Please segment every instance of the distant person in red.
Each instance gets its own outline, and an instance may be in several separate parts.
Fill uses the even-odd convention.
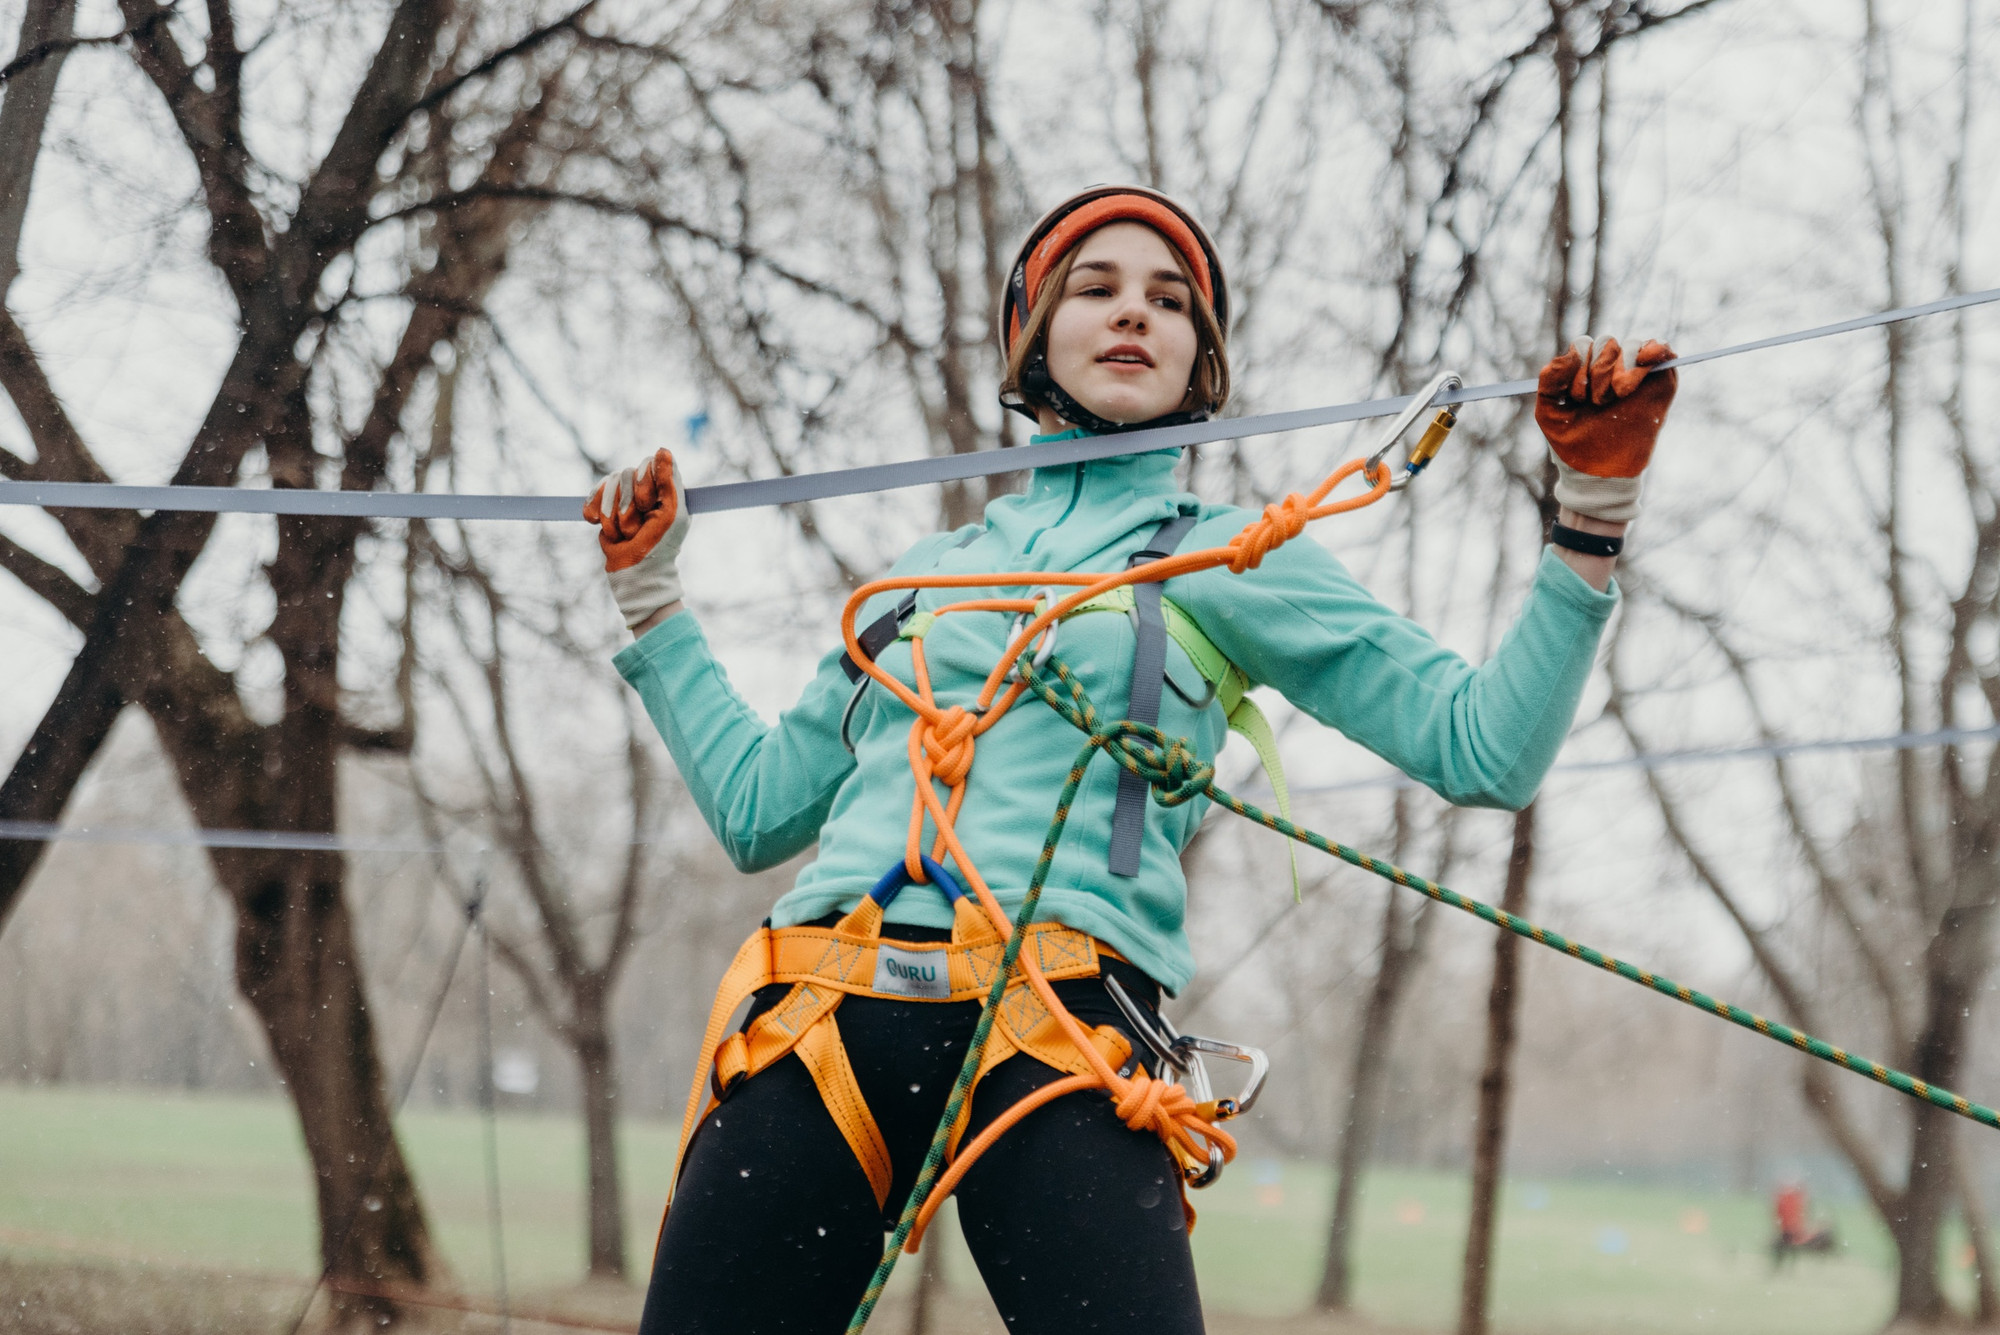
[[[1788,1183],[1778,1189],[1773,1202],[1777,1225],[1777,1232],[1772,1245],[1774,1267],[1781,1265],[1790,1256],[1801,1251],[1826,1252],[1831,1251],[1836,1241],[1832,1229],[1826,1226],[1814,1226],[1809,1220],[1806,1191],[1798,1183]]]

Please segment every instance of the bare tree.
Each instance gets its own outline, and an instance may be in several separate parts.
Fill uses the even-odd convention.
[[[582,10],[505,37],[443,0],[405,0],[392,10],[321,159],[298,181],[254,157],[245,133],[255,110],[245,72],[262,39],[242,40],[233,8],[214,0],[198,19],[175,6],[125,0],[122,44],[163,105],[200,182],[207,258],[237,306],[238,342],[215,399],[173,475],[175,484],[228,484],[259,450],[274,486],[369,490],[385,482],[407,405],[431,373],[433,351],[479,310],[549,174],[544,144],[574,130],[576,117],[562,108],[565,49]],[[265,636],[282,662],[282,706],[274,723],[256,719],[239,669],[220,667],[177,606],[178,592],[213,530],[214,516],[182,512],[56,511],[55,519],[99,583],[95,591],[11,542],[0,559],[84,634],[68,678],[0,790],[0,815],[39,821],[56,817],[127,702],[150,714],[198,819],[207,826],[332,833],[335,827],[335,765],[342,748],[404,748],[409,719],[366,727],[349,715],[340,678],[343,606],[367,524],[356,520],[283,518],[264,575],[277,606]],[[257,1014],[299,1113],[315,1174],[323,1264],[359,1285],[426,1281],[439,1273],[422,1210],[393,1133],[337,855],[218,848],[211,861],[237,912],[236,981]],[[32,439],[34,458],[0,450],[0,472],[21,480],[108,481],[10,308],[0,312],[0,378]],[[389,291],[409,312],[387,361],[371,353],[362,316],[379,295],[355,248],[387,222],[408,242]],[[8,240],[17,242],[19,201],[47,111],[35,112],[36,81],[53,77],[59,51],[26,73],[8,161],[19,180]],[[15,902],[42,846],[0,842],[0,915]],[[481,192],[448,209],[412,210],[407,201],[441,196],[469,178]],[[347,1311],[374,1311],[380,1301],[341,1299]],[[368,386],[356,410],[347,376]],[[60,12],[38,11],[52,31]]]
[[[1507,1130],[1507,1115],[1520,1004],[1519,936],[1503,930],[1495,935],[1493,969],[1488,997],[1485,1061],[1481,1071],[1474,1131],[1471,1190],[1457,1329],[1460,1335],[1482,1335],[1487,1329],[1487,1304],[1490,1291],[1495,1224]],[[1536,809],[1533,804],[1515,815],[1512,846],[1500,908],[1516,917],[1527,913],[1534,864]]]
[[[428,526],[412,523],[411,546],[421,564],[442,577],[437,592],[447,637],[470,662],[470,673],[436,662],[423,673],[461,732],[439,749],[473,764],[475,802],[450,803],[453,822],[489,829],[509,861],[516,884],[530,907],[531,932],[518,935],[496,911],[487,916],[493,947],[521,983],[533,1012],[570,1048],[580,1074],[586,1145],[588,1267],[591,1276],[623,1280],[628,1273],[618,1141],[619,1081],[613,1042],[612,1005],[617,982],[640,932],[649,846],[662,824],[653,764],[617,682],[608,682],[590,650],[564,640],[560,611],[509,595],[463,533],[449,547],[432,538]],[[611,694],[610,710],[623,719],[622,773],[628,816],[618,854],[605,869],[598,858],[561,854],[560,849],[592,846],[575,831],[589,820],[580,801],[544,801],[547,784],[534,777],[548,768],[526,753],[520,705],[550,691],[544,675],[527,671],[516,640],[559,645],[561,690]],[[550,707],[529,710],[544,733],[551,724]],[[433,811],[440,800],[420,782],[420,795]],[[608,887],[591,891],[604,870],[612,872]]]
[[[1949,1087],[1961,1078],[1983,986],[1992,966],[2000,893],[1994,843],[2000,832],[2000,758],[1951,744],[1900,750],[1849,799],[1836,802],[1804,779],[1791,759],[1774,760],[1770,777],[1785,838],[1804,868],[1813,912],[1796,928],[1769,917],[1749,879],[1710,849],[1696,798],[1655,772],[1646,781],[1670,842],[1742,934],[1780,1005],[1807,1029],[1862,1020],[1851,1003],[1862,996],[1890,1060],[1928,1082]],[[1895,684],[1895,721],[1906,732],[1969,726],[2000,717],[2000,667],[1992,653],[1992,628],[2000,622],[2000,492],[1991,448],[1963,417],[1970,364],[1962,322],[1950,334],[1947,359],[1926,358],[1910,326],[1889,327],[1875,411],[1859,413],[1856,478],[1865,496],[1865,527],[1842,538],[1857,558],[1855,584],[1828,592],[1877,627],[1871,647]],[[1800,1072],[1805,1102],[1854,1173],[1897,1244],[1897,1319],[1925,1326],[1950,1320],[1938,1272],[1939,1230],[1957,1204],[1981,1248],[1987,1246],[1976,1198],[1961,1185],[1955,1118],[1923,1103],[1897,1106],[1910,1117],[1907,1142],[1887,1154],[1877,1117],[1857,1109],[1824,1069]],[[1917,197],[1918,129],[1906,124],[1893,63],[1895,47],[1872,3],[1864,3],[1858,119],[1862,164],[1887,300],[1905,301],[1920,257],[1912,220],[1937,206]],[[1698,636],[1761,731],[1781,736],[1787,672],[1764,662],[1758,626],[1734,620],[1656,578],[1631,581],[1650,606]],[[1961,103],[1956,135],[1931,136],[1947,148],[1945,282],[1957,286],[1967,238],[1960,180],[1971,126],[1969,103]],[[1646,685],[1625,643],[1615,649],[1612,711],[1635,748],[1652,744]],[[1921,471],[1946,469],[1962,495],[1964,545],[1952,551],[1933,501],[1919,518],[1910,502]],[[1823,923],[1834,932],[1832,947],[1806,927]]]
[[[1417,900],[1398,886],[1386,885],[1379,937],[1378,963],[1360,1023],[1350,1067],[1345,1109],[1337,1129],[1334,1158],[1336,1187],[1321,1278],[1314,1303],[1323,1310],[1344,1310],[1352,1304],[1352,1258],[1365,1165],[1370,1156],[1386,1093],[1386,1073],[1396,1017],[1432,920],[1429,900]],[[1413,799],[1407,789],[1396,793],[1390,859],[1400,865],[1410,855],[1414,822]],[[1449,843],[1436,875],[1450,876]]]

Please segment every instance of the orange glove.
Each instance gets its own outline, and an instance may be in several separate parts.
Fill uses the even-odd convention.
[[[687,534],[689,518],[678,469],[670,450],[661,448],[635,468],[624,469],[601,482],[583,508],[583,518],[600,526],[599,540],[612,593],[629,627],[638,625],[662,607],[682,599],[676,559]]]
[[[1613,522],[1628,522],[1639,513],[1639,477],[1649,461],[1678,384],[1674,370],[1649,375],[1647,368],[1674,357],[1670,347],[1656,340],[1640,347],[1633,366],[1624,366],[1618,340],[1607,337],[1593,350],[1591,339],[1579,340],[1540,371],[1535,417],[1558,463],[1557,500],[1577,513]]]

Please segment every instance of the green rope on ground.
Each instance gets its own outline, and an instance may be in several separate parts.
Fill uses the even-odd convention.
[[[1268,812],[1215,786],[1213,765],[1201,759],[1188,738],[1170,738],[1157,728],[1125,719],[1100,729],[1097,712],[1077,677],[1054,655],[1038,670],[1027,652],[1018,660],[1022,677],[1054,710],[1088,736],[1065,782],[1041,853],[963,1063],[917,1179],[880,1262],[846,1331],[860,1335],[881,1297],[903,1247],[940,1173],[948,1140],[976,1073],[1002,998],[1049,873],[1076,794],[1092,760],[1100,750],[1149,782],[1159,805],[1172,807],[1203,796],[1240,816],[1454,908],[1787,1045],[1989,1127],[2000,1129],[1999,1111],[1593,949]],[[1047,680],[1051,676],[1067,690],[1067,699]]]

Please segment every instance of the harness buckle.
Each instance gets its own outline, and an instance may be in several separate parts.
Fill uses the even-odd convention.
[[[1107,990],[1141,1042],[1154,1054],[1163,1069],[1172,1069],[1198,1103],[1216,1102],[1219,1120],[1238,1116],[1250,1110],[1259,1095],[1269,1071],[1268,1057],[1262,1050],[1193,1035],[1181,1035],[1161,1013],[1149,1013],[1136,1002],[1113,975],[1102,975]],[[1247,1063],[1251,1069],[1247,1082],[1236,1098],[1216,1100],[1201,1056],[1206,1055]],[[1220,1177],[1225,1161],[1220,1147],[1210,1145],[1207,1166],[1185,1170],[1188,1187],[1198,1189],[1211,1185]]]

